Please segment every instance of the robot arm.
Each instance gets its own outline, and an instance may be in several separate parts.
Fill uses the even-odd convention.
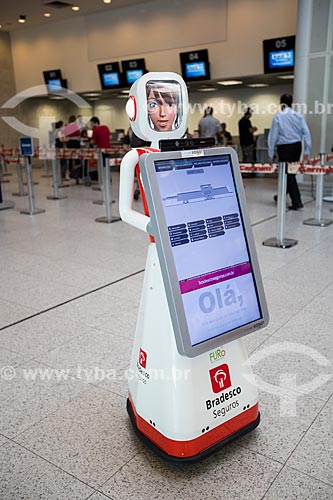
[[[150,218],[134,210],[133,209],[134,186],[135,174],[135,168],[139,160],[139,156],[137,151],[133,149],[126,154],[121,162],[120,173],[119,207],[120,216],[123,221],[145,232],[148,232],[147,227],[150,222]]]

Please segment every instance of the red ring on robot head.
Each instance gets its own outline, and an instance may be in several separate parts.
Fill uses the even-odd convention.
[[[134,95],[130,95],[128,100],[126,104],[126,111],[130,121],[135,121],[137,116],[137,105],[136,98]]]

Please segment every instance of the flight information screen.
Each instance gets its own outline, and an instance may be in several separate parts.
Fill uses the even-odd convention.
[[[119,85],[119,74],[116,72],[111,72],[109,73],[104,73],[103,76],[103,85],[106,87],[110,87]]]
[[[206,76],[206,67],[205,62],[201,61],[203,62],[186,63],[185,67],[186,69],[186,77],[189,78],[193,78]]]
[[[230,154],[154,161],[155,169],[168,231],[169,241],[172,251],[192,347],[248,324],[262,318],[258,294],[251,262],[232,170]]]
[[[269,52],[269,67],[272,68],[284,68],[293,67],[294,65],[294,51],[292,50],[287,50],[283,51]]]

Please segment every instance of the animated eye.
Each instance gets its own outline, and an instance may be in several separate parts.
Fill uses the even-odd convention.
[[[158,106],[156,102],[149,102],[148,104],[148,108],[150,111],[154,111],[156,110]]]

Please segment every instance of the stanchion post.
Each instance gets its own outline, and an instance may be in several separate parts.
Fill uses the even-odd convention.
[[[60,181],[58,185],[59,188],[61,189],[70,187],[70,184],[64,184],[61,171],[61,160],[63,160],[63,158],[66,162],[66,172],[67,170],[67,163],[68,159],[65,157],[64,150],[63,148],[56,148],[56,155],[57,169],[60,173],[59,177]]]
[[[58,168],[55,150],[52,155],[52,167],[53,185],[53,189],[54,191],[53,196],[47,196],[47,199],[52,200],[58,200],[67,198],[67,196],[61,195],[59,194],[58,173]]]
[[[25,159],[25,163],[27,174],[27,182],[29,194],[29,210],[21,210],[20,213],[22,214],[33,215],[46,212],[44,211],[46,210],[35,208],[34,186],[33,184],[32,173],[31,165],[30,161],[30,157],[26,156],[23,158]]]
[[[43,178],[48,178],[52,177],[52,174],[49,173],[49,170],[48,161],[46,157],[44,160],[44,169],[45,173],[40,176]]]
[[[17,163],[16,165],[17,171],[18,183],[19,191],[15,193],[12,193],[13,196],[23,197],[28,195],[29,194],[25,192],[24,187],[23,175],[22,166],[18,155],[17,159]]]
[[[11,181],[7,179],[4,179],[4,176],[7,175],[6,172],[5,166],[6,164],[4,156],[1,153],[0,156],[0,181],[3,183],[8,183]],[[11,172],[10,175],[12,175]]]
[[[2,172],[2,182],[11,182],[8,180],[4,180],[3,178],[8,176],[12,176],[12,173],[7,171],[7,167],[5,159],[5,156],[1,154],[1,163],[0,168]]]
[[[100,198],[102,199],[94,201],[93,204],[100,205],[104,205],[104,174],[103,169],[104,171],[103,164],[103,155],[99,150],[98,157],[98,179],[100,191]]]
[[[315,213],[315,217],[305,220],[302,224],[309,225],[323,227],[330,225],[333,221],[329,219],[322,218],[323,191],[323,180],[324,174],[318,174],[316,181],[316,190]],[[320,155],[320,163],[321,167],[325,167],[325,160],[326,156],[323,152]]]
[[[104,172],[105,178],[104,182],[105,198],[106,216],[97,218],[96,217],[95,222],[110,223],[116,222],[121,220],[120,217],[112,217],[112,202],[111,185],[110,164],[108,155],[104,155]]]
[[[98,156],[97,166],[98,180],[98,186],[94,186],[92,189],[92,190],[97,191],[102,191],[101,187],[100,180],[103,179],[103,161],[101,160],[101,156],[99,151]],[[100,205],[99,201],[95,203]]]
[[[278,195],[277,214],[278,222],[277,237],[270,238],[264,241],[263,240],[263,245],[273,247],[286,249],[295,246],[298,242],[297,240],[284,237],[285,233],[286,190],[287,177],[286,170],[287,164],[284,162],[279,163],[278,180]]]
[[[0,211],[3,210],[4,210],[16,207],[15,206],[15,203],[11,201],[5,202],[3,200],[2,190],[1,183],[1,177],[0,179]]]

